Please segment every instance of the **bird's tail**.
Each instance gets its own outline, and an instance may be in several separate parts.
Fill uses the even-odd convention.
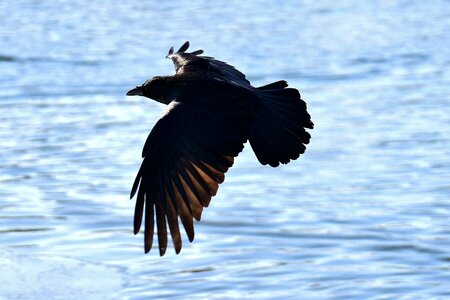
[[[249,141],[254,152],[260,163],[264,165],[268,164],[273,167],[278,166],[280,162],[285,164],[292,160],[297,159],[306,149],[305,145],[309,143],[310,139],[310,135],[304,128],[314,128],[310,116],[307,111],[306,104],[300,97],[298,90],[288,87],[287,81],[278,81],[258,88],[255,90],[258,95],[259,101],[253,117],[253,121],[250,132]]]

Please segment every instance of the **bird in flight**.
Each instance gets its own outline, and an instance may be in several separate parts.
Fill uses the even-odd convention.
[[[157,122],[146,140],[142,154],[143,159],[131,191],[131,199],[137,194],[134,219],[134,234],[139,233],[144,214],[144,248],[146,253],[152,249],[155,221],[156,223],[160,257],[165,254],[167,247],[167,223],[169,228],[176,254],[180,252],[182,245],[178,219],[180,219],[190,242],[194,239],[193,219],[200,220],[203,208],[208,206],[212,197],[217,193],[218,187],[224,180],[224,175],[233,164],[235,157],[244,149],[244,143],[249,142],[260,164],[276,167],[298,158],[304,151],[310,140],[310,135],[304,128],[313,129],[313,124],[305,103],[301,98],[297,89],[290,88],[285,80],[278,81],[259,87],[253,87],[243,73],[226,63],[207,56],[202,56],[203,50],[199,50],[188,53],[189,42],[185,42],[176,53],[172,46],[167,56],[174,62],[176,74],[172,76],[156,76],[126,93],[130,96],[143,96],[168,105],[164,114]]]

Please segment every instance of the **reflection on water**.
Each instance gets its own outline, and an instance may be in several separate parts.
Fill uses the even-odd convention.
[[[0,298],[54,298],[75,299],[173,297],[227,298],[378,299],[444,299],[450,295],[450,239],[449,207],[450,127],[449,18],[450,8],[445,1],[413,2],[350,1],[345,4],[321,4],[313,1],[273,3],[248,1],[235,7],[227,3],[159,3],[119,2],[98,6],[86,1],[74,3],[31,2],[26,0],[0,4],[0,40],[5,46],[0,49],[0,170]],[[177,256],[171,251],[162,259],[154,252],[143,255],[142,235],[132,236],[133,202],[126,200],[140,161],[141,146],[163,108],[159,103],[123,96],[127,90],[150,76],[173,73],[171,63],[163,58],[170,46],[177,46],[189,39],[194,48],[204,48],[206,54],[228,61],[243,71],[256,86],[283,78],[302,92],[316,125],[311,145],[300,160],[276,169],[260,166],[248,146],[240,156],[200,223],[196,224],[196,241],[190,245],[185,237],[183,251]]]

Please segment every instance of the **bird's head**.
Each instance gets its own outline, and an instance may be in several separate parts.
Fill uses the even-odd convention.
[[[134,95],[143,96],[152,99],[159,102],[167,104],[171,101],[170,88],[168,83],[169,77],[157,76],[149,80],[148,80],[143,84],[134,88],[127,92],[126,96],[136,96]]]

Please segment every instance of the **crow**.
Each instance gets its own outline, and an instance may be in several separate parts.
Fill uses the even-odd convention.
[[[167,105],[167,109],[152,129],[145,143],[142,154],[142,163],[132,187],[130,200],[137,194],[134,219],[134,234],[138,234],[145,214],[144,248],[146,254],[152,249],[155,221],[156,221],[160,257],[165,254],[167,246],[167,223],[169,227],[175,251],[178,255],[182,247],[178,218],[180,219],[190,242],[194,239],[193,218],[199,221],[204,207],[208,207],[211,199],[217,192],[219,184],[224,181],[224,175],[233,164],[235,157],[244,149],[244,145],[248,140],[260,164],[274,167],[296,159],[304,152],[311,136],[304,128],[313,129],[313,124],[305,103],[301,98],[298,90],[289,87],[285,80],[278,81],[256,88],[252,86],[243,73],[226,63],[207,56],[201,56],[203,49],[188,53],[189,42],[185,42],[177,52],[171,47],[166,58],[170,58],[175,66],[176,74],[172,76],[156,76],[126,93],[128,97],[137,95],[146,97]]]

